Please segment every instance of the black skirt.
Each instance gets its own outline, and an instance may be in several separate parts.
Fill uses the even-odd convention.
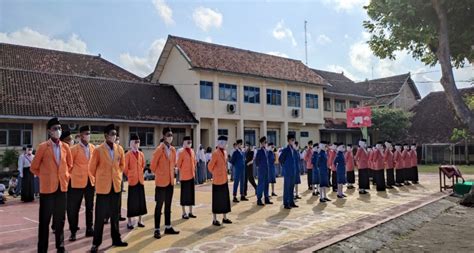
[[[145,196],[144,187],[141,183],[138,183],[134,186],[129,186],[128,188],[127,209],[127,217],[134,217],[143,215],[147,214],[146,200]]]
[[[229,193],[228,183],[226,183],[222,185],[212,185],[212,212],[215,214],[223,214],[231,212],[230,196]]]
[[[26,202],[30,202],[34,201],[34,174],[30,172],[30,167],[24,167],[23,170],[22,184],[21,195],[21,201]]]
[[[181,206],[194,206],[195,204],[195,190],[194,179],[189,179],[191,180],[180,181],[181,186],[181,190],[180,201]]]
[[[374,178],[375,183],[376,181],[376,190],[379,191],[384,191],[386,190],[385,173],[383,169],[381,170],[374,170],[373,172]]]
[[[354,184],[355,182],[355,172],[353,171],[347,171],[346,175],[347,179],[347,182],[350,184]]]
[[[412,170],[413,176],[413,177],[412,181],[414,182],[418,182],[419,180],[418,167],[416,166],[414,166]]]
[[[405,169],[397,169],[395,170],[396,174],[396,183],[399,184],[400,184],[404,183],[405,179],[404,173]]]
[[[387,178],[387,185],[390,186],[396,185],[395,184],[395,178],[394,169],[392,168],[393,169],[388,169],[386,170]]]
[[[369,177],[369,173],[370,169],[359,169],[358,172],[358,177],[359,189],[363,189],[368,190],[370,189]]]

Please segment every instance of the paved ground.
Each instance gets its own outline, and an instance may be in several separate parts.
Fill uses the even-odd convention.
[[[107,248],[111,243],[109,236],[109,226],[105,226],[104,242],[101,249],[108,249],[112,252],[144,252],[167,251],[171,252],[190,251],[221,252],[229,251],[240,252],[248,252],[279,251],[284,252],[301,250],[306,251],[317,250],[361,232],[409,211],[413,210],[444,197],[439,191],[439,182],[436,174],[421,174],[421,184],[390,190],[385,193],[377,193],[373,188],[369,195],[360,196],[355,190],[345,192],[350,197],[338,201],[334,192],[328,195],[334,201],[322,204],[306,190],[301,193],[303,199],[297,203],[301,207],[290,211],[282,208],[282,181],[279,177],[276,191],[280,196],[273,199],[274,205],[262,207],[255,206],[256,198],[252,195],[249,202],[242,202],[232,206],[232,212],[229,216],[235,223],[221,227],[211,226],[211,185],[201,185],[196,188],[196,199],[197,205],[194,212],[198,217],[197,219],[181,220],[181,209],[179,205],[179,187],[176,187],[173,202],[172,225],[182,233],[176,236],[164,236],[160,241],[153,238],[154,187],[153,182],[147,182],[146,187],[149,214],[145,218],[145,228],[136,229],[130,232],[126,231],[126,222],[121,223],[122,238],[130,243],[128,248]],[[0,206],[0,252],[34,252],[36,247],[38,210],[37,202],[25,205],[14,199],[5,206]],[[81,218],[81,229],[78,235],[78,241],[72,243],[66,242],[66,248],[73,252],[85,252],[91,246],[91,239],[84,237],[84,224]],[[54,248],[52,233],[50,239],[50,249]],[[123,196],[123,207],[126,208],[126,192]],[[305,176],[301,179],[305,183]],[[70,236],[67,231],[65,237]]]

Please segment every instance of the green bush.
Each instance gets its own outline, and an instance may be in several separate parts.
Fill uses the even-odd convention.
[[[3,155],[3,160],[2,158],[1,163],[4,168],[17,163],[19,155],[17,151],[13,149],[6,149]]]

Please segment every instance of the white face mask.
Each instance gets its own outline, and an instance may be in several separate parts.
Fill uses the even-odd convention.
[[[411,150],[416,150],[416,146],[411,146]]]
[[[91,136],[89,135],[85,135],[84,137],[84,141],[88,142],[86,143],[90,142],[90,140]]]
[[[366,147],[366,143],[362,141],[359,141],[359,145],[361,148],[365,148]]]
[[[113,143],[115,143],[116,139],[116,135],[111,135],[113,136],[109,135],[105,138],[110,142]]]
[[[218,140],[217,145],[219,148],[224,149],[225,149],[227,145],[227,141],[222,140]]]
[[[268,151],[270,151],[274,149],[270,146],[267,146],[266,149]]]
[[[54,139],[59,139],[61,136],[62,132],[61,130],[57,130],[52,132],[51,133],[51,137],[56,138]]]
[[[167,137],[165,138],[167,143],[170,144],[172,143],[173,139],[172,135],[171,137]]]
[[[395,146],[395,149],[398,151],[402,150],[401,149],[401,147],[399,146]]]
[[[70,147],[71,146],[75,145],[74,144],[74,140],[70,139],[72,140],[69,142]]]
[[[344,146],[339,146],[338,145],[337,150],[343,152],[344,150]]]
[[[331,145],[330,148],[332,150],[336,150],[336,146],[335,145]]]
[[[188,142],[185,142],[183,146],[186,148],[191,148],[192,147],[192,143]]]
[[[352,151],[352,147],[348,147],[347,146],[346,151],[350,151],[348,152]]]

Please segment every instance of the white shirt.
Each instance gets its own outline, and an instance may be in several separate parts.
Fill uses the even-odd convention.
[[[206,158],[206,160],[208,163],[211,159],[212,153],[207,153],[205,154]]]
[[[105,143],[105,145],[107,148],[109,152],[110,157],[113,162],[114,159],[114,149],[112,148],[110,148],[109,144]]]
[[[81,147],[83,148],[85,153],[88,160],[90,160],[90,152],[89,145],[84,145],[81,141],[80,143]]]
[[[57,144],[52,141],[51,142],[53,146],[53,151],[55,156],[56,162],[57,165],[59,166],[61,158],[61,154],[60,150],[61,150],[60,146],[61,144],[60,142]]]
[[[33,155],[21,154],[18,161],[18,171],[20,172],[20,176],[23,177],[23,168],[26,168],[31,166],[31,162],[33,161],[34,157],[34,155]]]
[[[204,151],[204,149],[200,149],[197,154],[198,159],[203,162],[206,162],[206,155]]]

